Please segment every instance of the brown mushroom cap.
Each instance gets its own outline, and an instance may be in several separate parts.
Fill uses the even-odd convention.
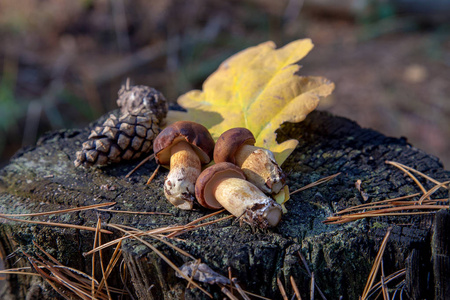
[[[212,209],[219,209],[223,206],[216,200],[214,194],[215,189],[222,179],[231,178],[240,178],[245,180],[245,176],[243,172],[240,168],[233,164],[228,162],[221,162],[207,168],[203,171],[197,179],[195,187],[195,192],[197,200],[201,205],[207,208]]]
[[[246,145],[254,145],[256,141],[251,131],[246,128],[233,128],[224,132],[219,138],[216,143],[214,154],[214,160],[216,163],[223,162],[230,162],[234,164],[236,163],[235,158],[235,154],[241,146]]]
[[[203,125],[189,121],[178,121],[165,128],[156,138],[153,143],[153,148],[156,160],[159,164],[166,165],[170,164],[171,149],[173,145],[181,141],[184,141],[189,143],[195,151],[204,165],[210,162],[213,156],[213,152],[215,143],[210,133]]]

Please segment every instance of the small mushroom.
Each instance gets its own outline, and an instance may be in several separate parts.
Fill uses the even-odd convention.
[[[226,131],[221,135],[216,143],[214,154],[214,160],[216,163],[223,162],[230,162],[240,167],[243,171],[247,179],[254,184],[264,192],[268,194],[278,194],[285,185],[286,176],[276,161],[273,154],[270,150],[263,148],[254,146],[256,141],[251,131],[245,128],[234,128]]]
[[[170,171],[164,183],[164,192],[166,197],[172,204],[181,209],[188,210],[192,209],[195,198],[195,183],[201,171],[201,165],[209,163],[212,159],[214,146],[214,141],[207,129],[203,126],[197,123],[188,121],[178,121],[167,127],[160,133],[154,141],[153,148],[157,163],[164,165],[170,165]]]
[[[243,172],[240,168],[233,164],[228,162],[221,162],[205,169],[198,178],[196,183],[195,190],[197,199],[202,206],[212,209],[218,209],[223,207],[235,216],[250,224],[261,228],[274,227],[278,224],[281,218],[282,212],[281,206],[272,199],[264,194],[258,187],[246,180]]]

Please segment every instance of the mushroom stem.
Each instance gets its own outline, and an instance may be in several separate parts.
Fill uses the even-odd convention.
[[[286,176],[277,163],[272,152],[270,150],[246,144],[241,146],[235,155],[236,163],[243,171],[248,180],[254,184],[265,193],[274,194],[278,194],[285,184]]]
[[[251,183],[243,179],[237,178],[225,178],[220,180],[213,190],[217,201],[227,210],[235,216],[240,217],[246,222],[261,228],[274,227],[279,223],[282,213],[281,207],[272,199],[268,197],[259,189]]]
[[[171,148],[170,167],[170,171],[164,183],[164,192],[167,199],[175,206],[181,209],[188,210],[192,209],[195,198],[195,183],[197,178],[201,172],[201,163],[199,157],[190,145],[187,142],[181,141]]]

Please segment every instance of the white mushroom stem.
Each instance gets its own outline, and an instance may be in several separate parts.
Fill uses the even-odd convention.
[[[248,180],[254,184],[264,192],[270,194],[278,194],[285,184],[285,175],[276,161],[272,152],[266,149],[250,145],[242,145],[235,155],[236,163],[243,171]]]
[[[263,192],[250,182],[239,178],[226,178],[221,180],[220,180],[213,191],[216,199],[224,208],[235,216],[240,217],[245,221],[251,225],[254,225],[261,228],[272,227],[276,226],[280,221],[282,213],[281,206],[272,199],[266,196]]]
[[[201,163],[199,157],[190,145],[187,142],[181,141],[171,148],[170,171],[164,183],[164,192],[167,199],[175,206],[181,209],[188,210],[192,209],[195,198],[195,182],[201,172]]]

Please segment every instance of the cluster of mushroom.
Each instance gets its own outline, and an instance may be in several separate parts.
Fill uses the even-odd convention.
[[[285,186],[286,177],[276,162],[272,152],[266,149],[254,146],[256,141],[252,133],[247,128],[234,128],[222,133],[216,144],[207,129],[198,123],[187,121],[179,121],[165,128],[157,137],[154,142],[154,152],[157,163],[171,167],[164,184],[164,192],[167,199],[178,208],[188,210],[193,208],[193,204],[196,198],[200,205],[210,209],[217,209],[224,208],[237,217],[250,224],[261,228],[274,227],[279,223],[282,213],[281,206],[268,195],[277,195]],[[202,172],[202,166],[210,163],[214,157],[215,164],[208,167]]]

